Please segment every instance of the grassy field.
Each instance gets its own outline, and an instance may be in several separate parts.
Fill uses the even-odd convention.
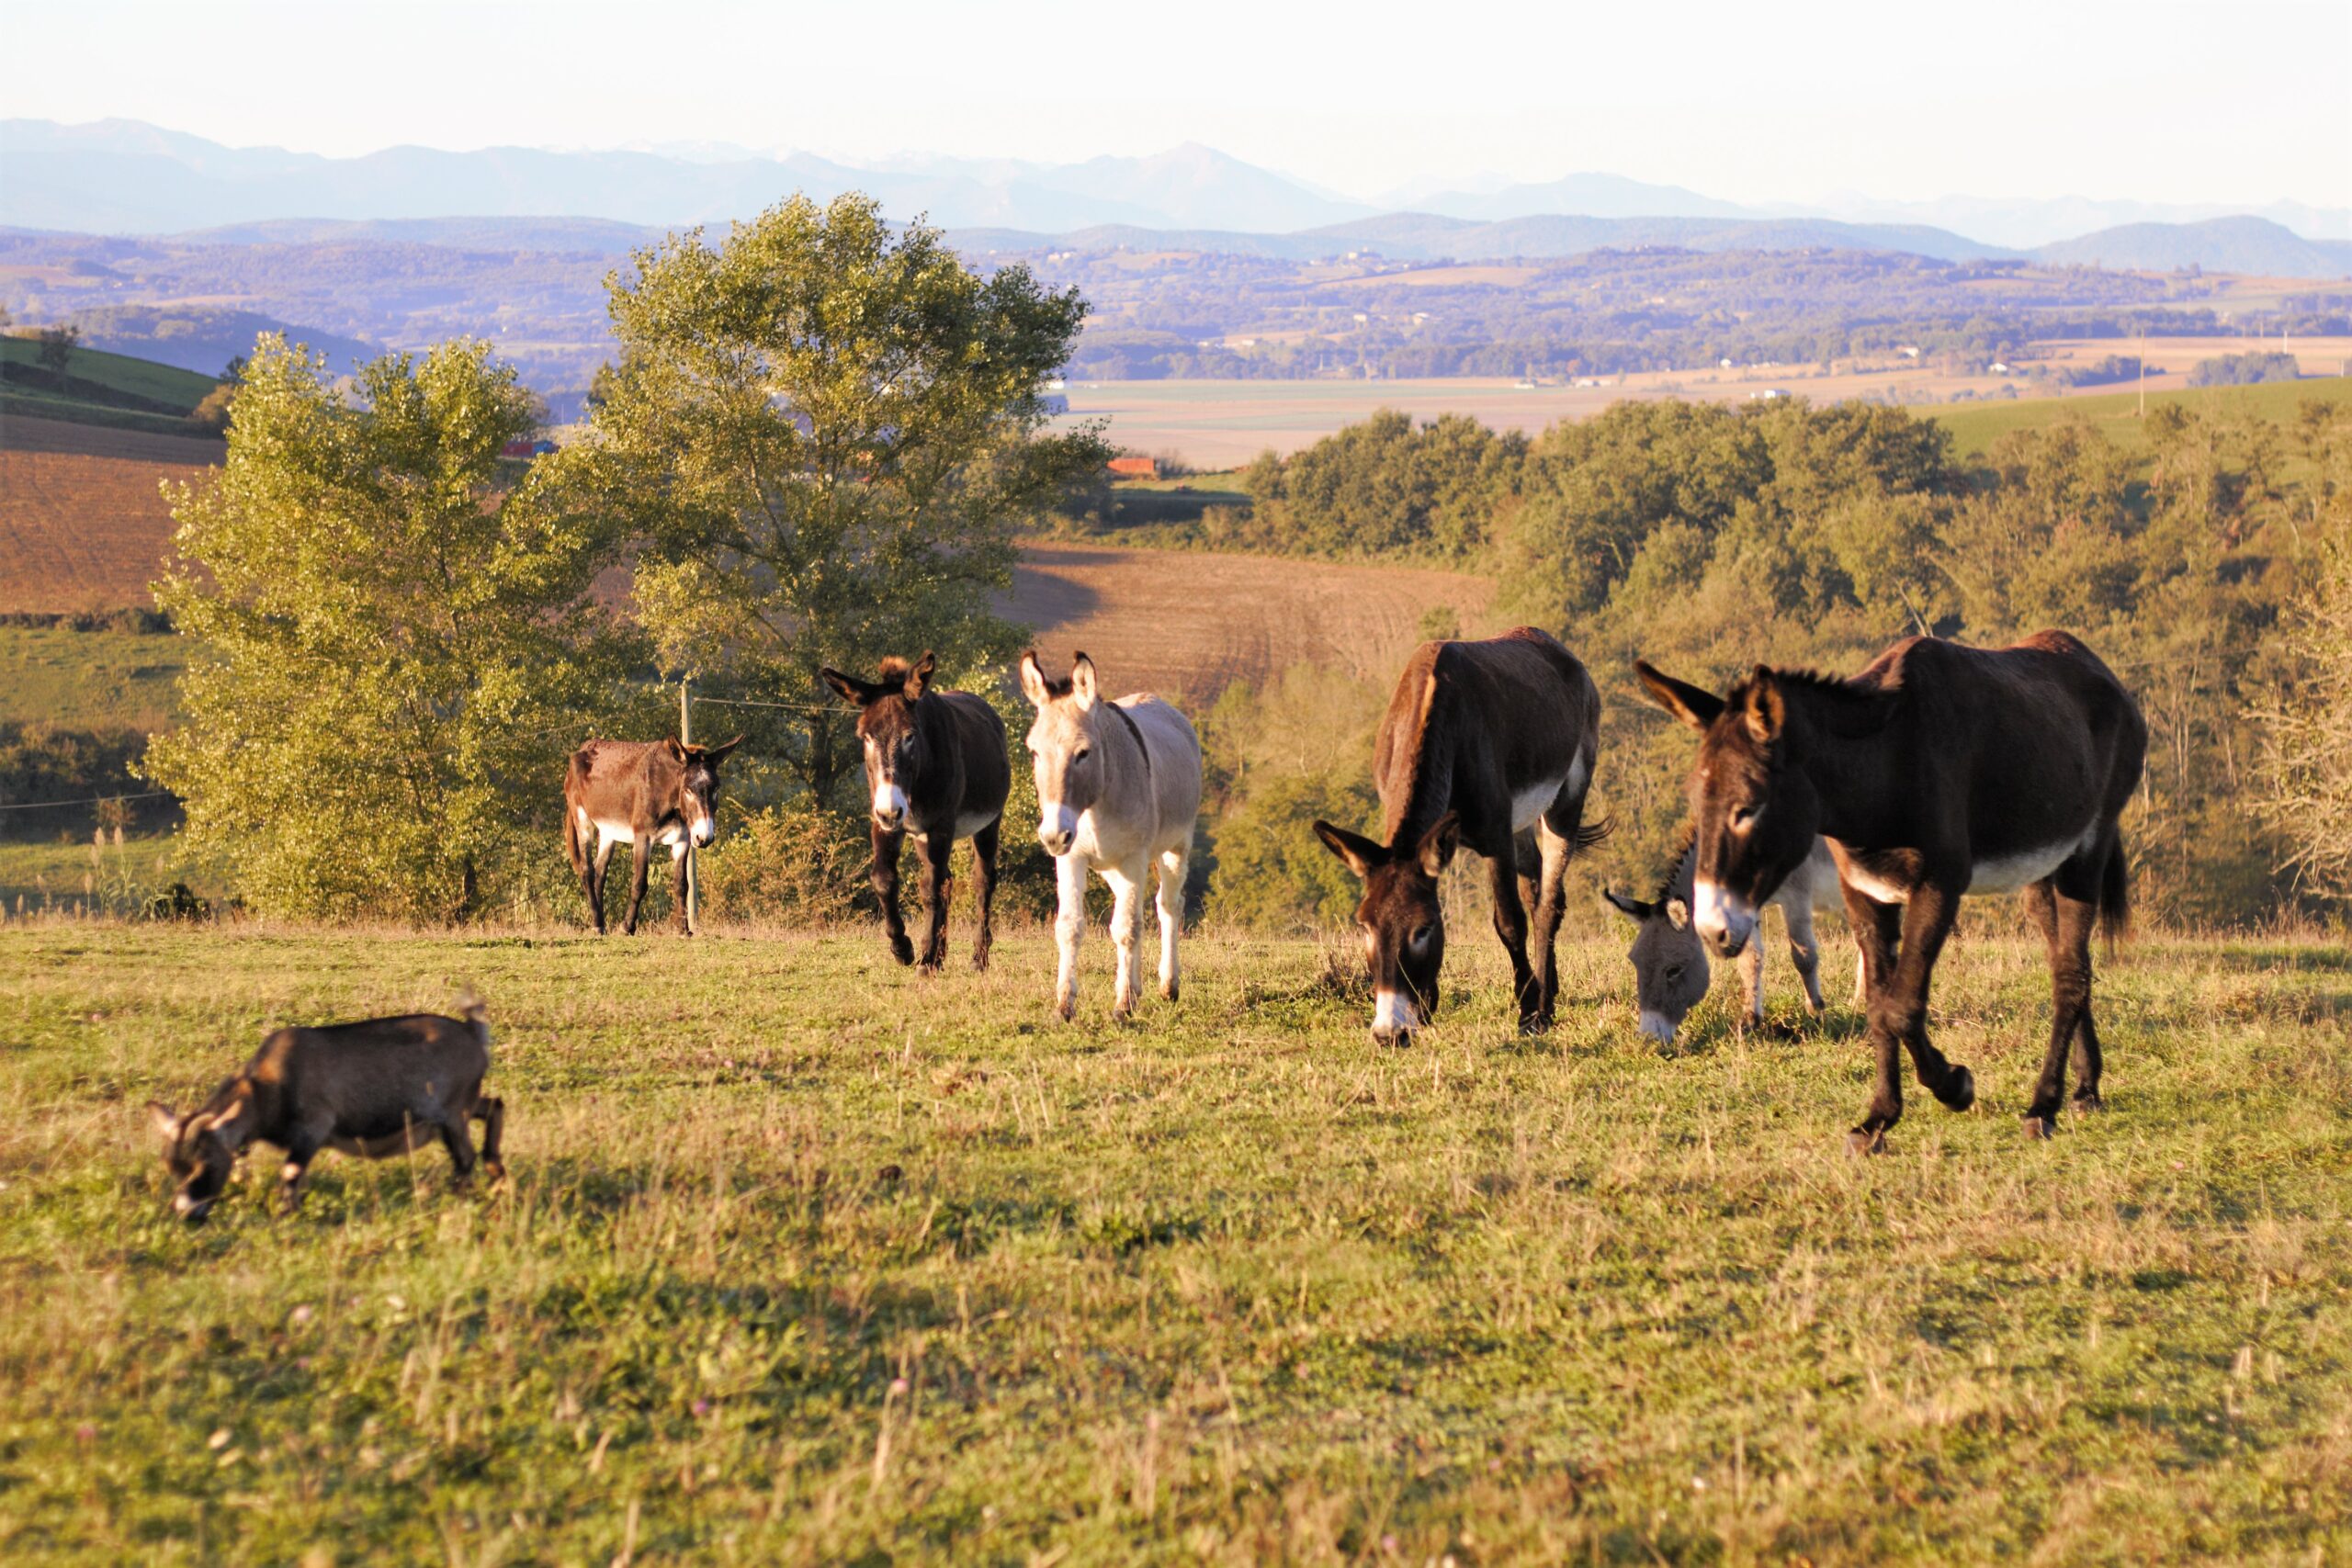
[[[989,976],[914,977],[868,933],[592,942],[564,931],[432,936],[16,922],[0,927],[0,1556],[11,1561],[603,1562],[2324,1562],[2352,1551],[2352,963],[2340,946],[2143,941],[2102,975],[2111,1111],[2034,1145],[2015,1126],[2048,996],[2038,949],[1973,932],[1947,957],[1939,1040],[1983,1085],[1973,1114],[1916,1104],[1880,1160],[1849,1158],[1840,1136],[1865,1093],[1853,1015],[1792,1037],[1733,1037],[1713,1004],[1669,1053],[1636,1037],[1616,941],[1566,948],[1563,1026],[1539,1042],[1511,1033],[1491,942],[1466,938],[1470,992],[1411,1050],[1379,1053],[1313,943],[1198,939],[1182,1001],[1109,1027],[1099,936],[1078,1026],[1047,1023],[1047,942],[1015,932]],[[192,1101],[273,1023],[439,1007],[469,982],[492,1002],[510,1181],[452,1195],[440,1154],[374,1168],[326,1156],[299,1218],[265,1213],[266,1156],[202,1230],[172,1220],[142,1100]]]
[[[218,385],[217,378],[200,375],[149,360],[91,348],[74,347],[64,371],[65,385],[34,393],[47,400],[106,410],[159,405],[152,412],[187,413]],[[41,371],[37,340],[0,335],[0,365],[11,372]]]
[[[0,626],[0,720],[43,720],[85,730],[122,726],[150,730],[166,727],[176,719],[175,682],[186,666],[187,644],[174,636]]]
[[[2139,398],[2135,390],[2064,398],[1997,401],[1922,412],[1952,433],[1955,452],[1963,457],[1982,457],[1998,437],[2014,430],[2045,427],[2066,419],[2085,420],[2123,450],[2136,454],[2147,448],[2145,428],[2138,417]],[[2240,387],[2149,391],[2146,401],[2150,409],[2169,405],[2270,420],[2291,428],[2302,405],[2317,400],[2352,405],[2352,378],[2334,377]],[[2284,478],[2301,478],[2300,456],[2290,451]]]

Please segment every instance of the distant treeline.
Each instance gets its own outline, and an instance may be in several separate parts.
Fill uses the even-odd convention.
[[[1758,661],[1850,671],[1896,637],[1919,631],[1994,645],[2052,625],[2082,635],[2138,694],[2154,734],[2145,791],[2128,823],[2145,907],[2177,919],[2234,922],[2265,919],[2297,901],[2289,840],[2257,814],[2266,738],[2252,715],[2294,685],[2278,627],[2335,548],[2352,547],[2352,408],[2321,401],[2291,423],[2160,405],[2146,420],[2147,454],[2132,457],[2078,421],[2003,435],[1980,465],[1959,461],[1942,426],[1883,406],[1631,402],[1526,439],[1455,417],[1423,424],[1385,413],[1245,474],[1252,506],[1214,515],[1222,544],[1324,557],[1442,562],[1495,577],[1498,615],[1555,630],[1594,668],[1609,704],[1600,786],[1625,830],[1604,852],[1604,865],[1629,883],[1657,875],[1677,828],[1688,738],[1638,702],[1624,674],[1637,654],[1681,674],[1725,683]],[[1314,814],[1372,813],[1357,784],[1382,692],[1353,696],[1353,734],[1329,748],[1336,773],[1319,778],[1285,761],[1312,749],[1284,744],[1239,761],[1219,835],[1217,886],[1248,893],[1253,916],[1318,910],[1345,891],[1295,844]],[[1225,705],[1234,734],[1252,733],[1250,703],[1290,699],[1242,693]]]

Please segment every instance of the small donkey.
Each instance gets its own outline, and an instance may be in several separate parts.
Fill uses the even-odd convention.
[[[673,859],[676,922],[681,934],[692,934],[687,917],[687,849],[708,846],[716,837],[715,811],[719,766],[743,739],[741,735],[719,746],[706,748],[672,739],[648,743],[590,739],[571,755],[565,778],[565,846],[581,882],[597,934],[605,933],[605,897],[606,871],[616,845],[632,845],[632,892],[623,932],[634,935],[647,888],[650,850],[656,842],[670,847]]]
[[[481,1159],[494,1179],[502,1179],[503,1101],[480,1092],[487,1070],[490,1032],[484,1007],[470,996],[461,1004],[462,1019],[416,1014],[315,1028],[288,1027],[273,1032],[242,1070],[222,1082],[198,1111],[184,1116],[151,1100],[153,1121],[165,1141],[164,1162],[177,1188],[172,1209],[190,1223],[200,1223],[223,1190],[245,1145],[258,1140],[285,1149],[280,1189],[288,1213],[299,1206],[309,1163],[322,1147],[374,1160],[406,1152],[436,1134],[450,1153],[458,1185],[465,1184],[478,1160],[467,1122],[485,1124]]]
[[[1654,900],[1645,901],[1609,889],[1602,895],[1612,907],[1639,923],[1629,955],[1635,971],[1637,1008],[1640,1032],[1662,1044],[1671,1043],[1687,1014],[1707,995],[1712,979],[1707,953],[1690,919],[1696,843],[1687,839],[1674,869]],[[1768,902],[1782,909],[1792,956],[1804,988],[1808,1012],[1820,1017],[1826,1006],[1818,977],[1819,955],[1812,921],[1815,912],[1842,908],[1840,882],[1826,840],[1817,839],[1811,853]],[[1746,1002],[1744,1021],[1760,1023],[1764,1018],[1763,943],[1751,942],[1737,958]],[[1855,1003],[1861,1007],[1867,998],[1858,960]]]

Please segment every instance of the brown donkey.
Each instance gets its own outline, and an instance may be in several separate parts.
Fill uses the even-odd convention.
[[[872,883],[881,908],[892,953],[902,965],[916,961],[899,908],[898,867],[904,839],[910,831],[921,845],[925,926],[921,968],[934,974],[944,962],[952,846],[957,837],[973,840],[979,928],[971,960],[975,970],[987,969],[992,942],[991,917],[1001,815],[1011,784],[1007,741],[1002,721],[983,699],[971,694],[933,690],[929,684],[937,661],[928,650],[914,664],[895,657],[883,660],[877,680],[866,682],[827,667],[820,672],[828,684],[860,709],[857,726],[871,796]]]
[[[632,894],[624,927],[625,934],[634,934],[647,887],[650,850],[656,842],[670,847],[673,859],[676,917],[680,934],[690,934],[686,908],[687,846],[707,847],[715,840],[715,805],[718,785],[718,766],[743,739],[740,736],[716,748],[689,745],[673,739],[650,743],[589,739],[570,759],[564,788],[566,849],[587,899],[595,931],[604,935],[605,874],[616,844],[632,845]]]
[[[2099,1109],[2102,1061],[2091,1006],[2090,931],[2102,919],[2111,934],[2128,920],[2127,867],[2118,820],[2142,774],[2148,731],[2136,703],[2112,672],[2071,634],[2046,630],[2001,650],[1912,637],[1895,644],[1844,682],[1758,667],[1723,699],[1636,662],[1648,694],[1703,736],[1688,787],[1698,847],[1692,923],[1719,955],[1736,956],[1754,931],[1758,908],[1810,852],[1815,833],[1828,837],[1864,963],[1876,1088],[1849,1145],[1875,1153],[1903,1111],[1897,1053],[1907,1046],[1920,1083],[1951,1110],[1966,1110],[1975,1099],[1973,1074],[1941,1056],[1927,1037],[1928,981],[1962,895],[2023,890],[2048,947],[2055,1005],[2045,1062],[2023,1118],[2028,1134],[2045,1137],[2055,1128],[2072,1042],[2078,1111]]]
[[[1366,885],[1356,919],[1363,931],[1376,1001],[1372,1034],[1380,1044],[1407,1043],[1436,1008],[1445,936],[1437,881],[1461,844],[1489,860],[1495,928],[1511,960],[1521,1027],[1531,1032],[1550,1027],[1556,999],[1555,942],[1563,913],[1562,883],[1568,860],[1607,831],[1582,820],[1599,744],[1600,695],[1585,667],[1548,633],[1525,626],[1489,641],[1432,641],[1417,649],[1401,674],[1377,733],[1374,768],[1385,818],[1384,843],[1317,820],[1316,833]],[[1534,954],[1530,961],[1528,913],[1534,907]]]

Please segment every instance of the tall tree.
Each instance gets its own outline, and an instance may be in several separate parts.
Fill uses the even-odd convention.
[[[462,343],[367,364],[347,396],[303,352],[273,334],[258,343],[232,408],[224,468],[175,495],[177,559],[156,589],[158,601],[201,648],[182,684],[187,724],[153,740],[143,769],[186,800],[189,835],[236,863],[239,890],[258,908],[287,914],[443,919],[474,915],[550,844],[563,754],[614,702],[628,650],[589,590],[615,552],[611,523],[566,508],[536,469],[514,474],[500,449],[537,427],[537,402],[481,344]]]
[[[1099,473],[1110,452],[1093,428],[1048,434],[1041,387],[1068,360],[1087,307],[1075,290],[1049,293],[1017,265],[983,276],[966,267],[933,229],[892,230],[870,199],[850,194],[823,208],[795,197],[708,246],[696,230],[637,255],[633,276],[611,280],[611,313],[621,353],[591,408],[589,439],[563,458],[572,480],[627,522],[634,542],[637,608],[669,668],[695,670],[776,701],[812,705],[784,742],[783,760],[824,800],[854,766],[851,716],[827,703],[818,668],[872,669],[883,655],[936,649],[944,667],[969,671],[1011,658],[1022,634],[991,611],[991,594],[1010,586],[1016,529],[1062,490]]]

